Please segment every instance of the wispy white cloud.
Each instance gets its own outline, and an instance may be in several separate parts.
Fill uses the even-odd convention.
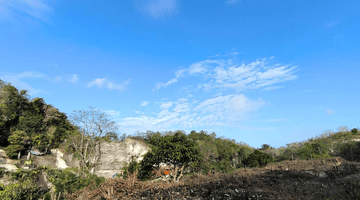
[[[225,3],[229,5],[231,5],[239,3],[241,0],[226,0]]]
[[[30,79],[42,79],[46,81],[53,82],[60,82],[64,81],[64,78],[62,77],[68,77],[65,81],[66,81],[74,83],[78,82],[78,76],[77,74],[65,76],[48,77],[50,76],[34,71],[24,71],[26,72],[16,73],[1,73],[0,71],[0,79],[10,83],[16,87],[20,89],[24,89],[28,91],[31,96],[35,95],[39,93],[43,93],[46,92],[40,89],[37,89],[29,85],[25,80]]]
[[[146,106],[150,103],[148,101],[144,101],[139,105],[142,107]]]
[[[155,90],[154,88],[153,91],[156,90],[160,90],[158,89],[164,88],[174,83],[178,82],[178,79],[176,78],[174,78],[165,83],[160,83],[162,82],[157,83],[156,88],[155,86]]]
[[[24,79],[31,79],[46,78],[46,74],[45,76],[44,74],[32,71],[26,71],[28,72],[23,72],[18,74],[12,73],[0,73],[0,79],[9,83],[11,83],[11,84],[19,89],[27,90],[30,96],[36,95],[36,94],[44,92],[43,90],[34,88],[24,81]]]
[[[97,78],[87,84],[88,87],[96,86],[100,88],[104,86],[105,82],[107,81],[106,78]]]
[[[105,87],[110,90],[118,90],[120,91],[125,89],[128,84],[129,86],[129,84],[131,80],[129,79],[120,84],[118,84],[114,82],[112,82],[105,78],[97,78],[87,84],[88,88],[89,87],[97,86],[99,88]]]
[[[69,76],[67,80],[72,83],[77,83],[79,80],[79,76],[76,74],[72,74],[74,75]]]
[[[51,7],[42,0],[2,0],[4,1],[0,1],[0,19],[11,20],[31,21],[32,20],[47,22],[49,22],[49,17],[50,15],[53,11],[52,7]]]
[[[336,20],[329,21],[325,23],[324,23],[322,27],[325,29],[330,29],[335,27],[339,25],[340,24],[340,20],[338,19]]]
[[[209,99],[199,102],[191,100],[187,98],[181,98],[175,101],[169,101],[160,103],[159,108],[161,110],[154,115],[148,115],[142,114],[141,116],[135,117],[119,118],[117,121],[124,131],[128,133],[134,133],[138,131],[155,130],[161,131],[163,130],[178,129],[191,128],[205,126],[217,127],[222,126],[230,126],[241,127],[241,121],[248,117],[248,114],[257,110],[266,104],[262,99],[254,100],[250,99],[242,94],[238,95],[227,95]]]
[[[135,0],[134,3],[136,8],[142,12],[147,14],[154,18],[159,18],[161,17],[170,15],[177,11],[179,3],[178,0],[145,0],[139,1],[141,0]]]
[[[277,84],[293,80],[297,78],[295,74],[296,70],[296,66],[288,65],[284,65],[280,63],[272,63],[273,57],[266,59],[258,59],[248,64],[242,63],[237,63],[232,60],[210,59],[194,63],[187,68],[179,70],[175,72],[175,77],[166,83],[159,83],[155,86],[157,90],[179,81],[181,78],[190,76],[199,75],[209,81],[206,83],[199,84],[198,88],[201,88],[207,91],[214,89],[218,89],[222,90],[233,89],[237,91],[241,91],[253,89],[258,89],[271,90],[278,89],[283,86],[278,86]]]
[[[325,110],[326,114],[331,115],[335,113],[335,111],[330,109],[327,109]]]
[[[274,119],[270,119],[264,121],[266,122],[278,122],[285,121],[288,119],[282,118],[278,118]]]
[[[119,111],[111,110],[105,110],[104,112],[109,116],[114,119],[114,118],[118,118],[120,116],[120,112]]]

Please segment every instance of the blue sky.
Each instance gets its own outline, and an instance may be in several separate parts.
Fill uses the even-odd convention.
[[[120,125],[120,133],[134,134],[138,131],[203,130],[257,147],[265,143],[277,147],[316,136],[327,130],[336,131],[338,126],[359,127],[360,93],[359,71],[360,55],[360,2],[356,0],[301,1],[289,0],[227,0],[205,1],[157,0],[108,1],[48,0],[0,0],[0,79],[11,83],[20,89],[27,89],[32,97],[42,97],[48,102],[69,115],[73,110],[86,109],[89,105],[104,110]]]

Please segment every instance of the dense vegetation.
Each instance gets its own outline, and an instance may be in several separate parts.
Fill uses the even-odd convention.
[[[90,185],[94,187],[99,185],[105,180],[92,174],[88,171],[96,166],[96,162],[90,162],[90,157],[95,155],[95,151],[100,151],[100,142],[105,141],[123,140],[124,136],[118,137],[116,124],[108,119],[106,115],[97,109],[91,108],[86,111],[75,111],[69,121],[66,115],[51,105],[45,103],[42,98],[30,98],[24,90],[19,91],[13,86],[0,80],[0,148],[4,149],[8,157],[16,158],[19,153],[23,154],[29,150],[35,148],[45,153],[49,153],[52,148],[56,148],[62,145],[79,160],[80,165],[79,169],[59,170],[44,168],[39,168],[32,170],[22,170],[7,174],[19,182],[7,185],[0,184],[0,199],[36,199],[42,197],[50,198],[49,191],[40,188],[34,182],[39,173],[46,172],[55,187],[55,194],[69,194]],[[153,171],[159,169],[161,162],[174,167],[173,181],[178,181],[181,177],[194,174],[227,173],[243,167],[262,167],[270,163],[296,159],[309,160],[340,156],[347,160],[360,162],[360,142],[352,140],[360,138],[360,134],[357,128],[349,129],[342,127],[337,133],[329,132],[302,142],[292,143],[280,148],[273,148],[265,143],[260,149],[255,149],[244,143],[238,143],[234,140],[218,137],[213,133],[191,131],[188,135],[181,131],[160,133],[149,131],[128,137],[139,140],[151,146],[151,150],[144,157],[141,162],[137,163],[135,158],[124,168],[125,172],[124,178],[136,172],[139,179],[146,180],[154,178]],[[5,175],[4,169],[0,169],[0,178]]]
[[[0,80],[0,146],[6,147],[5,150],[8,156],[12,158],[16,157],[19,152],[25,153],[25,151],[34,147],[43,152],[49,152],[51,148],[57,148],[66,138],[70,132],[74,130],[74,126],[69,123],[66,115],[51,105],[46,104],[42,98],[38,98],[30,99],[25,90],[18,91],[15,87]]]

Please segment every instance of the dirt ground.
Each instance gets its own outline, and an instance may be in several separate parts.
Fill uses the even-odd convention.
[[[306,200],[331,199],[360,199],[360,163],[352,162],[348,162],[340,158],[330,158],[323,160],[299,161],[288,161],[281,163],[269,165],[262,168],[240,169],[230,174],[194,175],[190,177],[186,177],[177,183],[167,183],[143,182],[137,181],[135,177],[130,178],[126,180],[120,179],[109,179],[98,188],[90,191],[85,189],[75,194],[69,195],[68,198],[73,199],[177,199],[244,199],[248,200],[263,199],[302,199]]]

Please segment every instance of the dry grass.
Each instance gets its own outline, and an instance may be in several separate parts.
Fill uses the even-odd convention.
[[[198,174],[189,177],[185,177],[180,181],[176,183],[162,182],[142,182],[137,180],[136,173],[132,175],[127,179],[109,179],[99,187],[93,190],[85,189],[66,197],[70,199],[105,199],[109,200],[118,199],[290,199],[360,199],[357,193],[360,189],[360,176],[358,175],[360,163],[348,162],[340,158],[327,158],[329,159],[304,161],[288,161],[280,163],[268,165],[267,167],[241,169],[229,174],[224,174],[202,175]],[[306,171],[323,171],[329,176],[322,178],[305,172]]]

